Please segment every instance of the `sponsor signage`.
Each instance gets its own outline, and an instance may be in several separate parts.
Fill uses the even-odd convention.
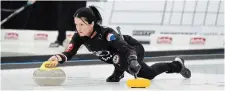
[[[38,33],[34,35],[34,40],[48,40],[48,34],[44,33]]]
[[[155,33],[155,31],[151,31],[143,30],[134,30],[132,34],[134,36],[150,36],[150,35]]]
[[[19,34],[14,32],[9,32],[5,33],[5,39],[8,40],[18,40],[19,36]]]
[[[190,44],[205,44],[206,40],[206,38],[202,37],[192,37],[190,40]]]
[[[173,39],[171,38],[173,37],[165,36],[163,37],[158,37],[157,40],[157,44],[172,44]]]

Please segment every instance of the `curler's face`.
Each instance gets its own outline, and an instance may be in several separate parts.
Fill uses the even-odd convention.
[[[75,17],[74,20],[74,21],[76,28],[77,31],[80,36],[90,36],[93,30],[94,23],[93,25],[93,23],[89,24],[84,17],[78,18],[79,17]]]

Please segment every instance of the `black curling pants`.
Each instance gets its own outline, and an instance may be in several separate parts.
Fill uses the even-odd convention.
[[[167,62],[162,62],[156,63],[152,65],[148,65],[143,61],[144,55],[144,49],[142,45],[137,45],[132,47],[136,48],[135,49],[137,53],[138,59],[138,61],[141,66],[141,68],[138,74],[137,75],[138,77],[147,78],[145,79],[150,79],[150,80],[154,78],[158,75],[164,72],[169,73],[179,73],[181,70],[181,64],[179,62],[175,61],[170,62],[166,63]],[[121,53],[116,54],[119,55],[119,62],[117,63],[114,62],[113,64],[115,68],[113,74],[113,75],[118,77],[124,73],[124,71],[128,72],[129,73],[127,69],[128,65],[127,62],[126,55],[125,55]]]

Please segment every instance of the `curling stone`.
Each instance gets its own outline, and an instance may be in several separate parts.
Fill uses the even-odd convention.
[[[50,63],[47,61],[45,62],[44,62],[40,68],[35,70],[33,74],[33,78],[34,82],[40,86],[58,86],[62,84],[63,84],[66,79],[66,75],[64,71],[62,69],[58,68],[46,68],[45,65]]]
[[[151,82],[149,79],[141,78],[137,78],[137,76],[135,76],[135,79],[131,79],[127,80],[127,82],[126,83],[129,88],[146,88],[150,86]]]

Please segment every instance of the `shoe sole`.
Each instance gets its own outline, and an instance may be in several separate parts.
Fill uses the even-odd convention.
[[[185,62],[184,59],[180,58],[182,57],[177,57],[176,56],[175,61],[177,61],[181,62],[182,66],[181,72],[180,73],[183,77],[188,78],[192,77],[191,76],[191,71],[187,68],[185,67],[184,62]]]

